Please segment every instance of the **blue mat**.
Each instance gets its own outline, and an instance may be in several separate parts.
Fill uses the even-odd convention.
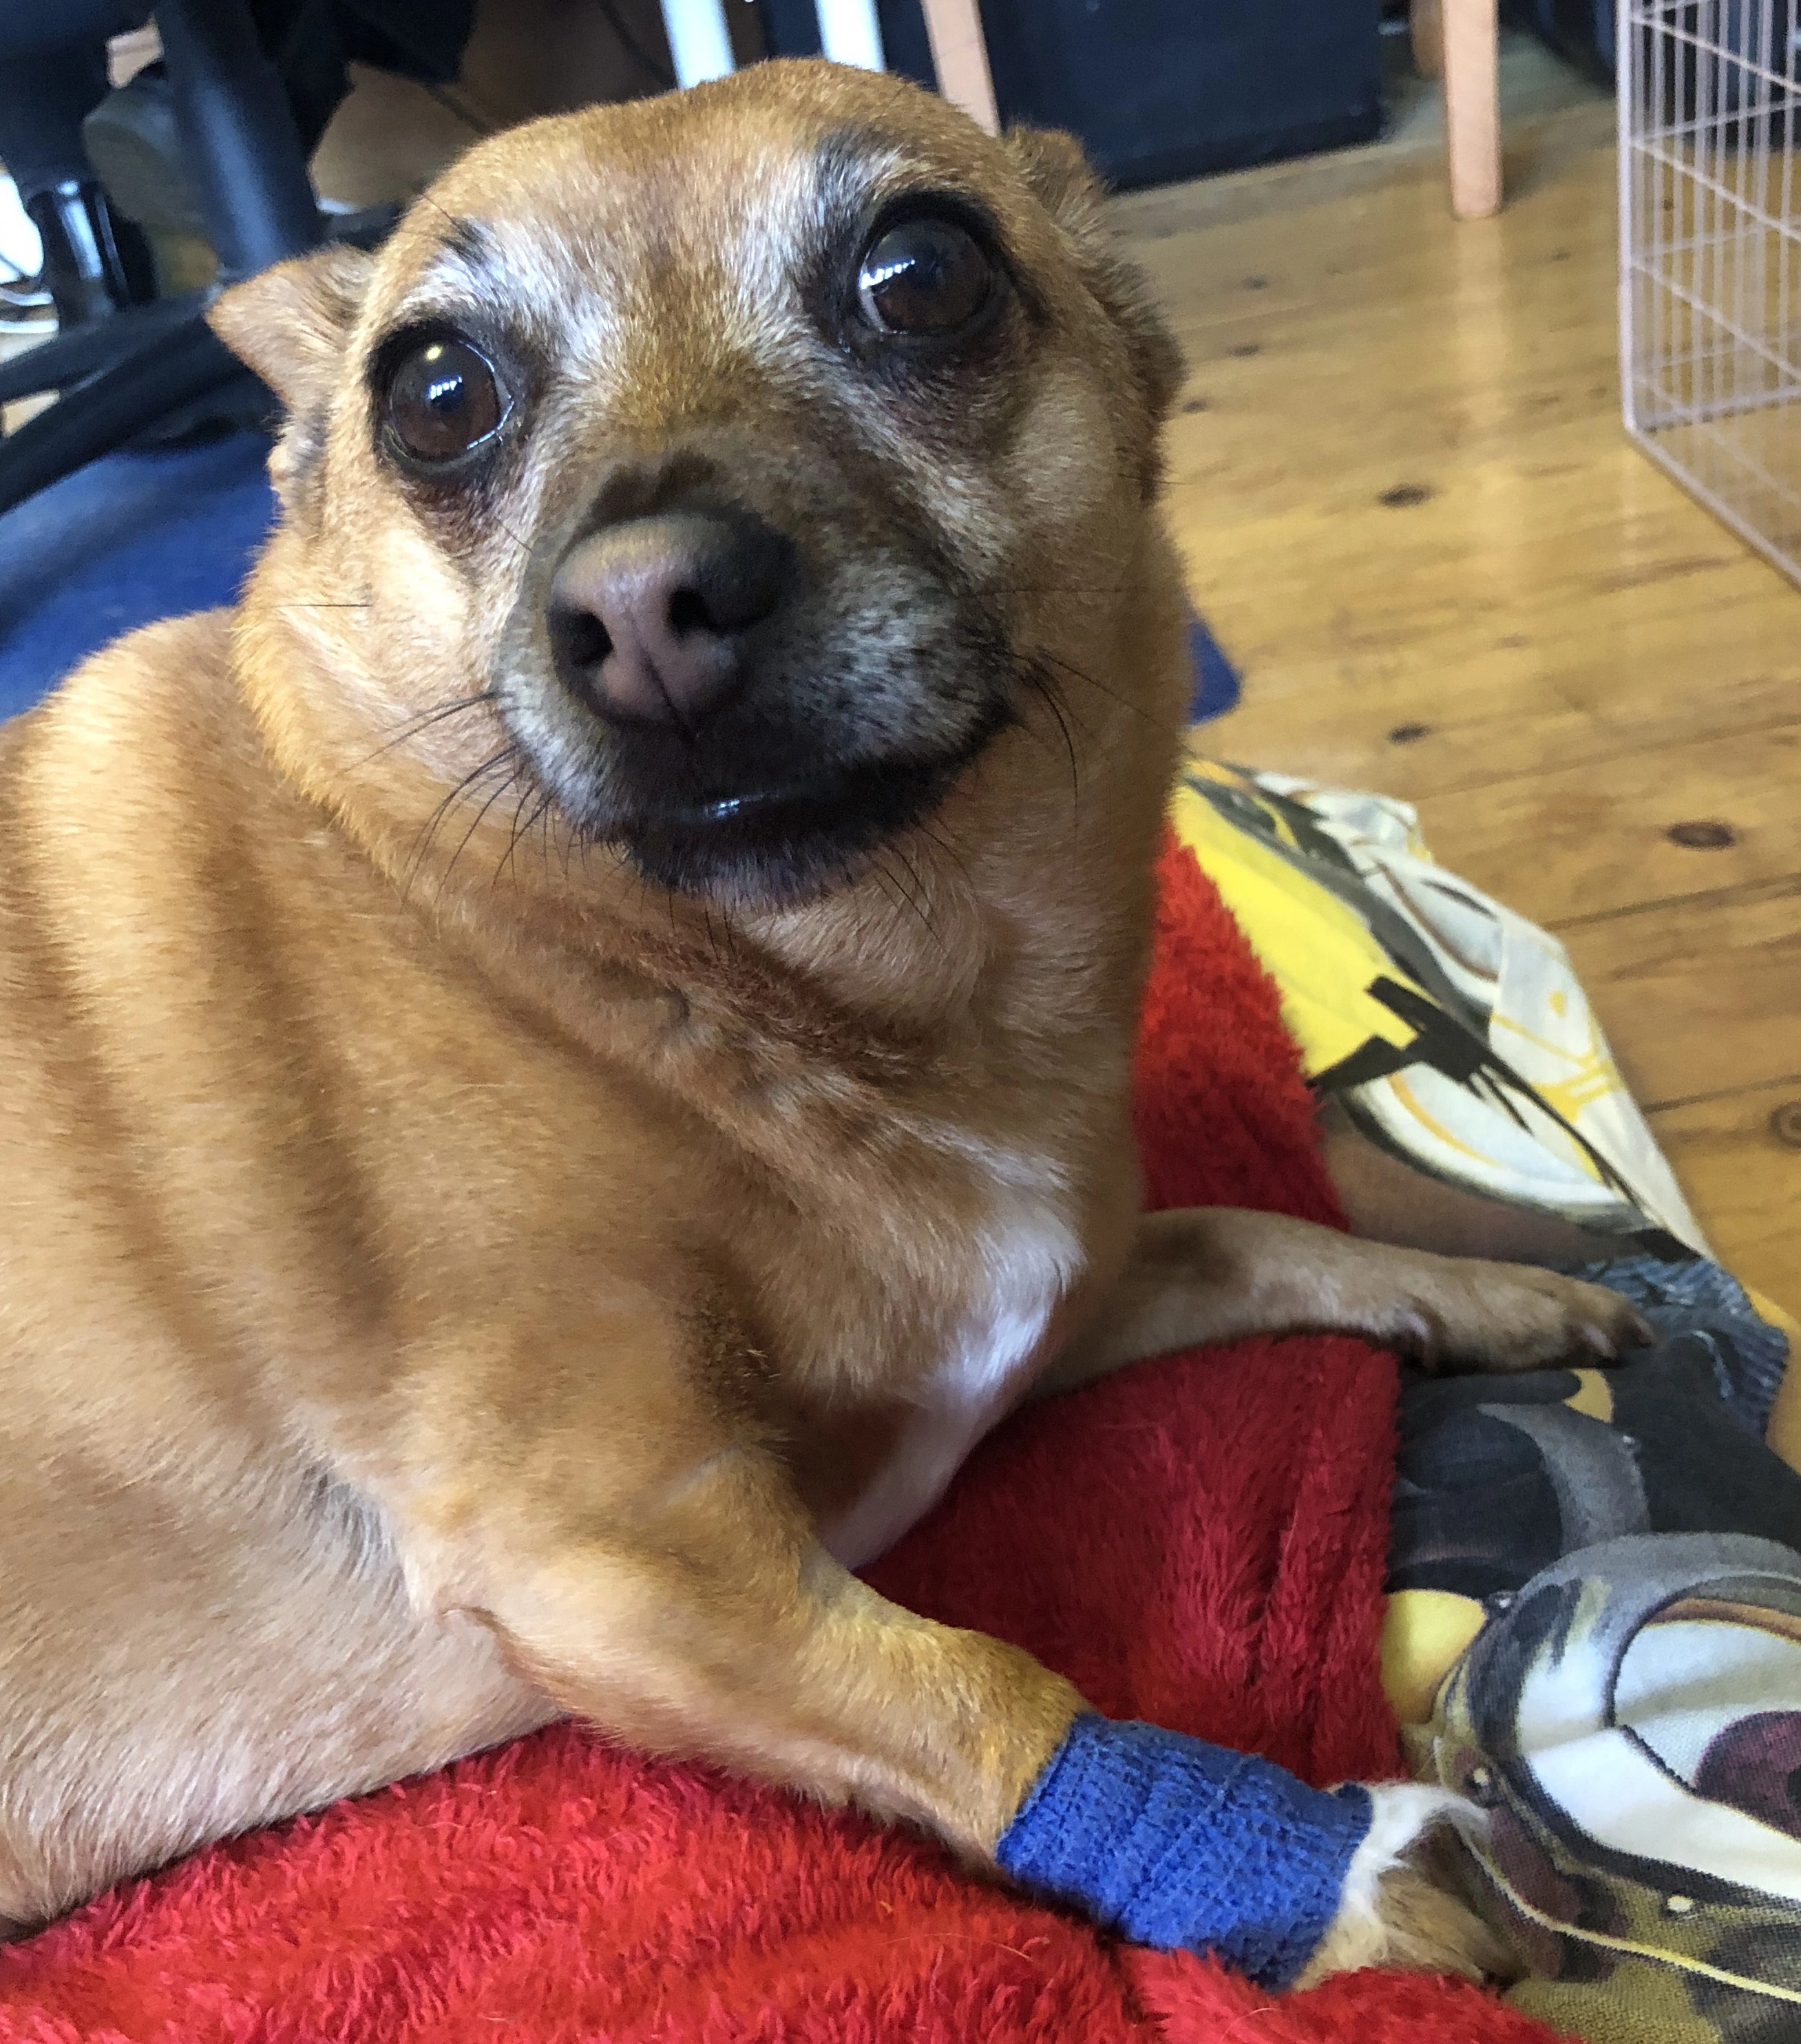
[[[1190,713],[1192,723],[1207,722],[1234,708],[1240,699],[1241,677],[1202,621],[1196,617],[1189,626],[1190,651],[1195,669],[1196,685]]]
[[[121,634],[148,622],[232,602],[275,515],[264,467],[269,444],[262,436],[243,432],[190,448],[109,455],[0,517],[0,718],[30,706],[79,661]],[[1197,722],[1222,714],[1238,700],[1239,676],[1198,619],[1190,628],[1196,681],[1192,713]]]
[[[29,707],[80,660],[120,635],[151,621],[232,602],[274,517],[274,501],[264,468],[270,444],[259,434],[237,433],[191,448],[113,455],[94,463],[0,517],[0,717]]]

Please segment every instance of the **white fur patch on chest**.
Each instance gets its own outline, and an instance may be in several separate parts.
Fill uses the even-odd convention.
[[[938,1368],[920,1392],[915,1412],[900,1431],[893,1452],[853,1507],[821,1534],[826,1546],[849,1568],[862,1566],[885,1550],[937,1501],[970,1451],[1014,1401],[1043,1343],[1052,1316],[1084,1262],[1082,1248],[1066,1219],[1062,1199],[1029,1195],[1012,1185],[1001,1190],[996,1220],[972,1243],[971,1281],[964,1313],[953,1327]]]
[[[972,1299],[955,1344],[934,1381],[934,1390],[947,1406],[981,1406],[1005,1395],[1043,1339],[1052,1312],[1082,1261],[1080,1247],[1062,1220],[1045,1214],[985,1237],[982,1246],[986,1286]]]

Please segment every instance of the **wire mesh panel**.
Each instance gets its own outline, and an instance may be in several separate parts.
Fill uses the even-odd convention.
[[[1801,578],[1801,236],[1794,148],[1801,137],[1801,71],[1796,42],[1798,0],[1622,0],[1619,15],[1622,355],[1626,424],[1639,443],[1707,505],[1791,574]]]

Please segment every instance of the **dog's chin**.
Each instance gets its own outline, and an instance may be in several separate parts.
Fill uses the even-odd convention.
[[[780,908],[802,904],[851,885],[882,847],[929,817],[981,747],[978,746],[940,759],[882,762],[843,769],[788,786],[684,803],[660,803],[622,819],[609,832],[631,864],[649,881],[674,891],[745,907]]]
[[[675,892],[739,907],[778,909],[801,904],[850,886],[888,845],[931,818],[955,785],[1016,717],[1010,706],[997,704],[952,747],[848,763],[817,763],[802,771],[765,776],[747,766],[695,786],[692,766],[672,788],[666,769],[644,775],[638,790],[621,787],[616,765],[606,793],[561,802],[582,837],[610,844],[647,881]]]

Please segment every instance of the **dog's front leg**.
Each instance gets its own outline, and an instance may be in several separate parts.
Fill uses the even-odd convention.
[[[442,1607],[467,1609],[495,1630],[511,1662],[569,1711],[648,1750],[703,1756],[824,1798],[920,1820],[967,1854],[985,1859],[1083,1703],[1071,1685],[1002,1642],[931,1623],[889,1604],[838,1565],[820,1543],[782,1436],[762,1411],[769,1366],[706,1312],[670,1312],[659,1298],[623,1285],[611,1301],[589,1301],[534,1325],[486,1328],[465,1321],[409,1372],[380,1422],[381,1445],[363,1479],[382,1495],[418,1594]]]
[[[843,1570],[820,1544],[778,1461],[762,1448],[725,1444],[691,1469],[665,1475],[626,1500],[597,1500],[590,1514],[566,1497],[549,1512],[524,1499],[499,1500],[485,1516],[490,1582],[483,1601],[517,1662],[566,1708],[632,1743],[663,1754],[697,1754],[819,1797],[922,1823],[975,1860],[992,1862],[998,1840],[1083,1704],[1072,1685],[1001,1641],[931,1623],[889,1603]]]
[[[1409,1877],[1400,1922],[1389,1862],[1435,1818],[1446,1798],[1413,1787],[1317,1792],[1266,1762],[1147,1726],[1112,1724],[1090,1713],[1071,1685],[1011,1645],[926,1620],[889,1604],[848,1573],[821,1547],[781,1458],[751,1424],[705,1410],[705,1393],[673,1391],[662,1372],[633,1373],[636,1401],[570,1393],[580,1378],[536,1358],[527,1382],[534,1417],[496,1427],[493,1400],[470,1401],[482,1425],[434,1444],[416,1466],[458,1473],[415,1489],[408,1516],[417,1577],[445,1570],[446,1594],[472,1604],[501,1635],[513,1661],[566,1708],[625,1740],[662,1753],[699,1754],[821,1798],[919,1821],[973,1862],[1084,1908],[1134,1939],[1160,1946],[1215,1950],[1272,1986],[1289,1985],[1307,1969],[1380,1958],[1473,1970],[1484,1955],[1479,1927],[1448,1900],[1420,1936],[1419,1885]]]
[[[1088,1324],[1034,1387],[1036,1394],[1067,1390],[1142,1358],[1254,1335],[1313,1331],[1361,1333],[1431,1367],[1501,1371],[1534,1369],[1563,1359],[1607,1360],[1653,1337],[1638,1313],[1614,1292],[1534,1267],[1438,1254],[1368,1241],[1288,1216],[1233,1208],[1185,1208],[1142,1216],[1122,1277],[1095,1308]]]

